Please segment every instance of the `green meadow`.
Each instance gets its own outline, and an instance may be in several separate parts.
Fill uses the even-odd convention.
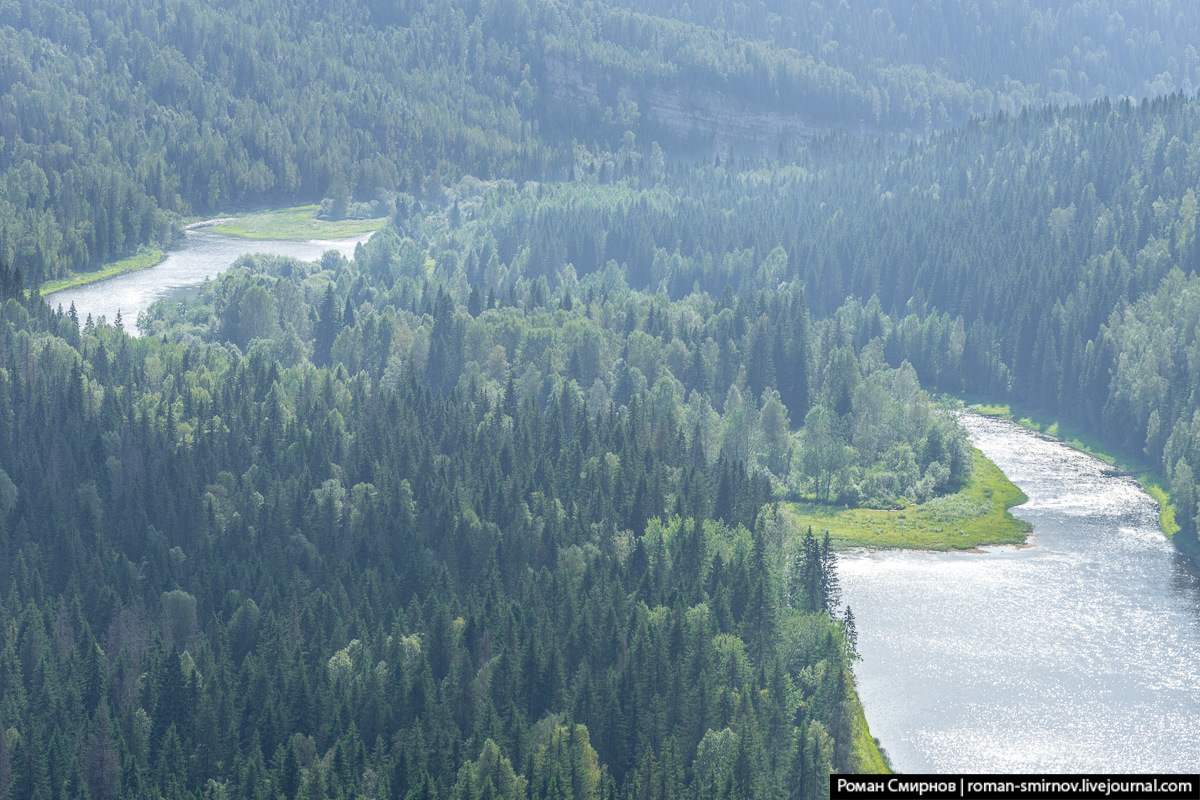
[[[862,547],[943,550],[968,550],[985,545],[1024,544],[1032,527],[1027,522],[1014,518],[1008,511],[1027,499],[1023,492],[1008,480],[996,465],[974,448],[975,459],[971,477],[959,492],[902,508],[886,509],[834,507],[808,503],[789,503],[785,509],[802,530],[810,525],[816,533],[830,532],[831,544],[838,548]]]
[[[334,221],[318,219],[316,214],[320,208],[317,204],[242,214],[205,229],[223,235],[253,239],[278,239],[291,240],[351,238],[376,231],[384,225],[386,218],[342,220]]]

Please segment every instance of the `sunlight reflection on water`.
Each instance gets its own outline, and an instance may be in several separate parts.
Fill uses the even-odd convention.
[[[839,562],[845,601],[854,609],[863,659],[855,668],[872,735],[879,737],[898,770],[914,772],[969,771],[1189,771],[1200,761],[1200,696],[1200,581],[1197,570],[1157,530],[1157,507],[1131,478],[1110,476],[1101,462],[1004,421],[966,415],[963,420],[975,442],[1031,499],[1013,513],[1033,523],[1032,549],[990,548],[987,554],[888,552],[843,554]]]
[[[186,245],[168,253],[164,261],[152,268],[128,273],[103,281],[50,294],[45,298],[53,309],[61,305],[67,310],[73,301],[82,324],[90,313],[96,319],[103,315],[112,324],[119,309],[122,314],[125,330],[136,336],[136,317],[155,301],[195,287],[230,267],[238,257],[251,253],[264,253],[294,257],[306,261],[317,261],[327,250],[334,250],[347,257],[352,256],[358,243],[366,241],[371,234],[349,239],[292,241],[241,239],[200,230],[186,231]]]

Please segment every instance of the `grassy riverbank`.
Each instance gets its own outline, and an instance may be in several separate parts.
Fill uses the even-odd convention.
[[[166,257],[162,250],[144,250],[134,255],[103,266],[94,271],[74,273],[65,278],[44,283],[40,288],[40,293],[44,296],[55,292],[88,284],[114,277],[121,274],[157,266]]]
[[[385,224],[386,218],[332,221],[316,219],[317,204],[297,207],[256,212],[224,218],[217,224],[203,226],[204,230],[237,238],[289,240],[328,240],[358,237],[377,230]],[[162,251],[146,249],[126,258],[104,265],[96,270],[69,274],[66,278],[50,281],[41,285],[40,293],[44,295],[108,279],[124,273],[150,268],[162,262],[167,255]]]
[[[1168,483],[1144,459],[1131,454],[1118,452],[1096,437],[1043,413],[1009,405],[981,404],[967,404],[968,409],[981,415],[1005,418],[1023,426],[1055,438],[1074,449],[1084,452],[1108,464],[1116,470],[1129,473],[1136,478],[1142,487],[1158,504],[1160,529],[1172,540],[1179,529],[1175,519],[1175,509],[1172,502]]]
[[[852,746],[859,774],[892,774],[892,770],[889,765],[878,741],[871,736],[863,707],[855,690],[853,698],[854,717],[853,721],[854,733]]]
[[[805,503],[787,503],[784,507],[801,530],[811,526],[818,533],[829,531],[832,545],[839,548],[857,547],[941,550],[968,550],[984,545],[1024,543],[1030,530],[1029,524],[1013,517],[1008,510],[1028,499],[1000,470],[978,450],[974,449],[974,466],[968,484],[957,493],[901,509],[844,508]]]
[[[264,211],[233,216],[205,229],[212,232],[240,238],[294,240],[351,238],[376,231],[384,225],[386,218],[332,221],[315,218],[320,206],[309,205],[297,207]]]

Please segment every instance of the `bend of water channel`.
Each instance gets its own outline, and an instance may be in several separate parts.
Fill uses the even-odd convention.
[[[983,554],[894,551],[845,553],[839,560],[844,601],[854,610],[862,659],[856,666],[857,683],[873,736],[878,737],[899,772],[1194,772],[1200,761],[1200,571],[1159,532],[1156,505],[1131,478],[1111,476],[1102,462],[1006,421],[966,415],[962,419],[974,442],[1030,499],[1012,512],[1033,524],[1032,548],[994,548]]]
[[[120,310],[126,330],[136,335],[135,323],[138,315],[159,299],[181,295],[229,268],[238,257],[252,252],[294,257],[306,261],[318,260],[326,251],[335,250],[347,257],[352,256],[357,245],[367,240],[371,234],[346,239],[301,241],[246,239],[220,235],[202,230],[188,230],[185,245],[170,252],[161,263],[151,268],[123,274],[87,285],[67,289],[47,295],[46,299],[52,308],[69,308],[72,302],[82,323],[90,313],[97,320],[103,315],[111,324]]]

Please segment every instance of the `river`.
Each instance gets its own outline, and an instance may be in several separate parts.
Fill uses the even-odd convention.
[[[1006,421],[967,415],[962,419],[974,442],[1030,499],[1012,512],[1033,524],[1032,548],[992,548],[985,554],[896,551],[846,553],[839,560],[844,602],[854,609],[862,659],[854,669],[868,722],[899,772],[1070,772],[1195,772],[1200,754],[1200,572],[1159,532],[1156,505],[1131,478],[1110,475],[1104,463]]]
[[[890,551],[845,553],[838,560],[845,601],[854,609],[859,636],[858,686],[872,733],[880,739],[897,769],[904,772],[1017,771],[1195,771],[1200,751],[1200,574],[1158,531],[1155,503],[1129,478],[1106,475],[1105,464],[1008,422],[968,415],[963,418],[973,440],[1031,499],[1013,513],[1033,523],[1032,548],[996,548],[985,554]],[[75,304],[78,315],[114,319],[119,308],[130,332],[138,314],[160,298],[181,295],[228,268],[240,255],[260,251],[314,261],[330,248],[349,256],[362,238],[331,241],[242,240],[200,230],[187,232],[187,242],[156,267],[48,295],[51,306]]]
[[[120,309],[126,330],[136,335],[135,323],[138,315],[158,300],[183,294],[229,268],[238,257],[251,253],[267,253],[295,257],[307,261],[318,260],[327,250],[335,250],[348,257],[352,256],[357,245],[369,238],[371,233],[349,239],[301,241],[246,239],[221,235],[200,229],[186,231],[186,244],[169,252],[161,263],[152,268],[123,274],[110,279],[49,294],[45,299],[55,309],[61,304],[65,310],[73,301],[81,323],[90,314],[95,319],[104,316],[111,323]]]

